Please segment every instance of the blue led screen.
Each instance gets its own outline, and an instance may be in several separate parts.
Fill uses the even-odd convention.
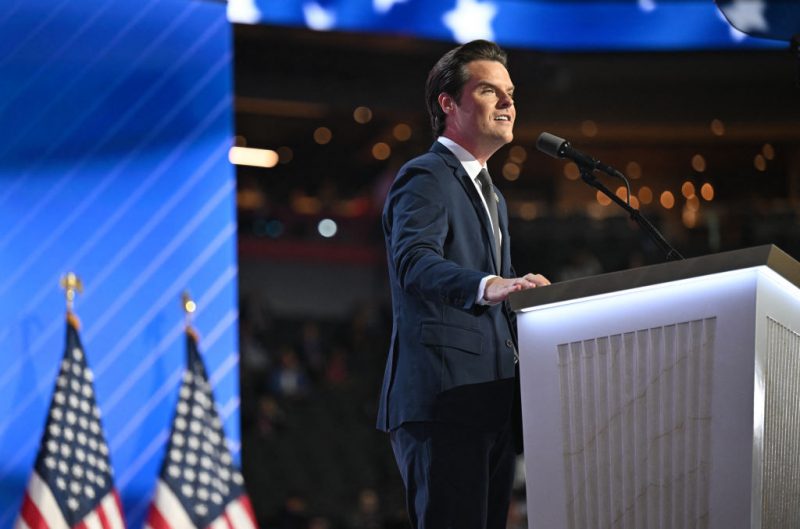
[[[229,18],[238,22],[293,26],[321,30],[384,33],[463,42],[477,38],[485,38],[511,47],[579,51],[733,49],[789,46],[786,42],[750,37],[730,25],[712,0],[600,0],[596,1],[512,0],[229,0]],[[738,27],[743,30],[758,29],[764,33],[771,23],[776,24],[786,17],[786,6],[770,7],[770,3],[780,4],[779,0],[752,2],[745,0],[735,12]]]
[[[65,341],[65,299],[57,283],[64,272],[75,271],[85,283],[74,307],[82,323],[80,333],[94,380],[116,481],[130,527],[141,527],[159,471],[185,359],[181,292],[188,290],[199,305],[194,322],[232,451],[238,461],[239,422],[235,176],[227,157],[232,135],[232,31],[222,3],[180,0],[58,0],[15,0],[5,3],[0,22],[0,358],[0,527],[12,527],[33,466]]]

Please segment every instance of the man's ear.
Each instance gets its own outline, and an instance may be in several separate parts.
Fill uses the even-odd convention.
[[[440,106],[445,114],[449,113],[455,106],[455,102],[453,98],[448,94],[443,92],[443,93],[439,94],[438,98],[438,102]]]

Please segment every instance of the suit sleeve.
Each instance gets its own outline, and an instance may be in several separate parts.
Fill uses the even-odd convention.
[[[481,279],[486,276],[485,272],[465,268],[445,256],[445,245],[452,227],[446,205],[451,197],[446,197],[444,189],[438,177],[428,168],[412,167],[405,170],[395,182],[389,194],[383,220],[386,234],[389,263],[400,285],[406,292],[430,301],[441,302],[466,310],[473,308],[476,304],[476,297]]]

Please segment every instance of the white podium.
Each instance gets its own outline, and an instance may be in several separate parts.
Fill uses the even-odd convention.
[[[528,512],[530,529],[660,529],[664,528],[755,529],[800,529],[800,264],[775,246],[764,246],[560,283],[511,295],[511,303],[518,316]]]

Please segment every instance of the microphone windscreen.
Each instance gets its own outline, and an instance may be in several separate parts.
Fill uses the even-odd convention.
[[[561,158],[562,156],[560,152],[562,147],[566,142],[566,140],[547,132],[542,132],[538,138],[536,144],[536,148],[542,152],[554,158]]]

